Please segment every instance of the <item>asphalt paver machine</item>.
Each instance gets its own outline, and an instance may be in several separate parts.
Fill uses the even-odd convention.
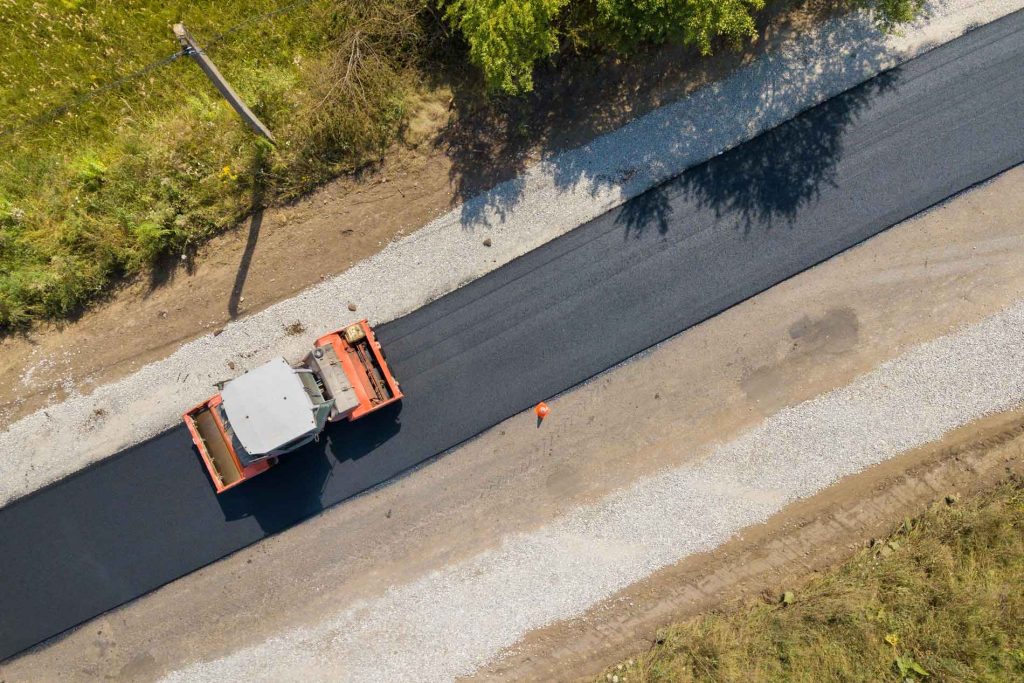
[[[296,366],[279,357],[238,377],[220,384],[218,393],[185,413],[183,418],[218,494],[264,472],[277,463],[278,457],[317,439],[328,423],[347,419],[353,421],[400,400],[403,395],[387,364],[380,345],[366,319],[316,339],[313,350]]]

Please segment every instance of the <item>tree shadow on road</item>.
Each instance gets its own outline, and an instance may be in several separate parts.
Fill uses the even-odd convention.
[[[770,230],[777,222],[792,224],[801,208],[819,197],[823,186],[835,187],[836,168],[845,151],[847,130],[879,95],[895,88],[899,79],[899,69],[888,71],[865,83],[830,100],[744,144],[683,174],[678,184],[686,196],[703,208],[712,208],[718,219],[728,214],[736,217],[740,227],[748,234],[757,225]]]
[[[637,196],[627,202],[617,211],[615,223],[624,227],[626,237],[640,237],[649,233],[650,228],[656,229],[657,233],[663,236],[668,233],[670,226],[670,221],[673,211],[668,191],[663,187],[657,187]]]
[[[626,237],[639,237],[655,230],[662,236],[669,232],[673,198],[681,196],[703,209],[710,209],[717,220],[730,220],[746,234],[756,228],[769,230],[778,223],[792,224],[803,207],[820,196],[822,186],[835,186],[836,167],[845,152],[847,130],[879,95],[896,87],[900,70],[894,69],[821,104],[759,136],[685,172],[680,176],[629,201],[618,210],[616,222],[624,228]]]
[[[621,189],[629,194],[685,167],[690,159],[700,162],[707,136],[740,137],[777,117],[795,102],[821,90],[823,81],[845,74],[877,70],[886,58],[884,42],[868,21],[818,25],[811,45],[798,50],[779,48],[783,38],[804,30],[784,18],[769,24],[767,14],[759,43],[735,54],[723,49],[714,59],[703,59],[684,48],[667,47],[628,59],[587,55],[566,69],[539,68],[536,92],[520,100],[481,100],[478,83],[455,88],[452,106],[458,114],[435,143],[452,160],[450,175],[455,189],[453,204],[460,204],[460,222],[467,229],[504,222],[529,188],[522,174],[534,166],[558,189],[589,192],[592,196]],[[658,226],[666,226],[671,210],[656,198],[647,198],[645,212],[636,207],[629,224],[637,227],[647,213],[660,216]],[[655,114],[611,144],[602,135],[616,130],[647,111]],[[727,92],[718,83],[746,64],[739,86]],[[687,94],[691,106],[677,108],[673,102]],[[814,65],[807,61],[808,54],[816,56]],[[810,177],[816,173],[804,164]]]

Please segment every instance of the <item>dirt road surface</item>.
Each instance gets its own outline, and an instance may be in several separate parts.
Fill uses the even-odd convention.
[[[743,535],[709,553],[693,556],[623,591],[590,611],[586,616],[533,632],[498,662],[472,677],[478,680],[511,681],[592,681],[604,670],[653,646],[659,628],[709,610],[727,609],[741,598],[758,596],[775,603],[784,591],[799,591],[801,584],[816,573],[844,560],[860,548],[891,532],[905,518],[919,514],[929,505],[948,505],[995,486],[1010,476],[1024,476],[1024,411],[1016,410],[986,418],[954,432],[941,441],[913,451],[851,477],[813,497],[790,506],[766,524],[748,528]]]
[[[210,660],[269,639],[287,629],[308,626],[361,601],[494,546],[507,534],[535,529],[578,505],[592,502],[646,474],[685,463],[781,409],[844,384],[912,346],[984,318],[1024,296],[1024,168],[1018,167],[938,208],[790,280],[550,402],[554,411],[539,429],[532,414],[516,416],[432,464],[112,612],[0,666],[2,680],[151,680],[194,662]],[[488,673],[526,679],[583,674],[638,645],[658,621],[801,571],[801,558],[841,554],[886,523],[872,512],[898,509],[867,494],[884,481],[898,484],[885,489],[908,505],[950,487],[972,485],[953,467],[930,486],[923,485],[952,454],[976,453],[989,436],[1005,446],[978,468],[991,473],[1016,459],[1018,413],[961,430],[942,446],[913,453],[840,483],[827,493],[794,506],[765,526],[711,555],[689,560],[639,585],[578,621],[537,632]],[[848,536],[839,539],[826,528],[811,534],[801,520],[819,519],[827,528],[835,518]],[[713,578],[694,594],[676,584],[698,574]],[[342,667],[344,654],[323,646],[326,663]],[[763,564],[750,568],[750,557],[763,557]]]

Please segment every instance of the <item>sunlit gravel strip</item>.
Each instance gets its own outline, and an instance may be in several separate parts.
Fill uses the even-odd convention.
[[[651,113],[583,147],[543,160],[519,177],[494,188],[338,276],[248,318],[228,325],[222,332],[187,343],[166,359],[149,365],[130,376],[21,419],[0,434],[0,506],[162,430],[177,422],[182,411],[209,396],[212,384],[253,367],[276,355],[300,357],[309,341],[305,336],[289,336],[284,327],[299,319],[312,334],[334,329],[349,321],[346,302],[358,302],[360,313],[377,323],[397,318],[533,249],[668,178],[800,113],[804,110],[978,24],[990,21],[1023,7],[1024,0],[951,0],[931,5],[928,18],[898,36],[881,37],[864,16],[855,15],[831,21],[742,68],[732,76]],[[25,381],[31,383],[32,368],[26,368]],[[481,246],[485,237],[491,238],[491,248]]]
[[[992,412],[1008,409],[1024,401],[1024,307],[1022,303],[964,331],[921,345],[847,386],[778,413],[734,441],[718,447],[701,463],[668,471],[643,480],[593,506],[581,508],[536,532],[510,537],[497,549],[389,591],[384,597],[349,609],[314,628],[297,630],[231,656],[176,672],[167,681],[246,680],[449,680],[475,671],[533,629],[581,614],[601,600],[688,555],[715,548],[743,528],[764,521],[788,503],[817,492],[846,476],[940,437],[948,431]]]

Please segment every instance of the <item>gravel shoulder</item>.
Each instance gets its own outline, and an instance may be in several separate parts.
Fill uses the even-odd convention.
[[[857,551],[892,532],[905,519],[921,514],[931,505],[964,500],[995,487],[1012,476],[1024,476],[1024,410],[1019,409],[991,416],[957,430],[938,442],[919,448],[851,477],[813,497],[791,505],[767,523],[746,529],[742,535],[712,551],[684,560],[623,591],[589,611],[584,617],[535,631],[498,662],[466,680],[592,681],[608,667],[646,651],[656,643],[658,628],[701,614],[726,609],[745,598],[760,597],[774,601],[785,591],[799,591],[804,581],[854,555]]]
[[[329,624],[380,603],[393,587],[407,586],[499,547],[503,538],[530,533],[660,471],[701,462],[716,446],[760,425],[765,418],[847,383],[915,346],[984,319],[1024,297],[1024,169],[1018,168],[744,303],[553,401],[553,413],[539,430],[531,414],[514,417],[426,467],[178,581],[0,666],[0,678],[7,680],[153,680],[178,670],[186,680],[211,678],[235,655],[270,677],[282,663],[293,678],[342,676],[358,661],[390,666],[422,660],[422,647],[457,658],[456,642],[472,642],[471,634],[453,630],[447,640],[371,636],[367,631],[352,640]],[[632,633],[630,624],[616,631],[619,607],[610,611],[609,642]],[[467,610],[492,604],[493,593],[464,601]],[[277,648],[297,633],[302,643],[277,659]],[[401,620],[413,614],[407,609],[371,614]],[[564,549],[567,560],[583,550],[571,545]],[[536,565],[556,571],[555,557]],[[556,609],[563,596],[543,594]],[[736,565],[722,563],[720,572],[736,572]],[[814,545],[795,553],[818,552]],[[536,662],[554,663],[538,653]],[[236,590],[241,580],[250,591]]]

